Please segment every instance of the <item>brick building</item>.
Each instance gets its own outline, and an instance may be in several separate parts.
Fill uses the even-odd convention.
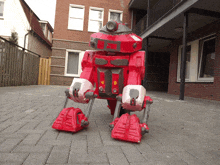
[[[145,86],[149,90],[162,90],[166,91],[170,94],[175,94],[180,95],[181,101],[186,96],[215,100],[220,100],[220,19],[220,1],[216,0],[147,0],[130,0],[129,7],[134,14],[134,32],[144,39],[144,46],[147,56],[147,61],[148,61]]]
[[[106,24],[110,17],[115,19],[120,18],[125,23],[138,35],[143,38],[143,48],[146,52],[147,65],[146,82],[143,82],[147,90],[167,91],[170,94],[180,95],[180,99],[184,99],[184,95],[186,96],[216,100],[220,100],[220,39],[219,41],[220,33],[220,1],[216,0],[123,0],[101,1],[71,0],[63,1],[57,0],[57,4],[52,54],[52,61],[51,84],[64,85],[70,85],[72,78],[80,76],[80,61],[85,50],[91,49],[88,45],[90,35],[94,32],[98,31],[98,28]]]
[[[92,49],[89,45],[90,35],[95,32],[98,32],[100,28],[106,24],[110,20],[118,20],[128,24],[131,29],[131,14],[129,10],[129,0],[88,0],[57,0],[56,9],[55,22],[52,51],[51,66],[51,85],[70,85],[74,77],[79,77],[81,72],[81,62],[84,52]]]

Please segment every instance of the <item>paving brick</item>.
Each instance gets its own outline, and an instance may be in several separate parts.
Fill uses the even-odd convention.
[[[81,139],[76,139],[72,140],[71,146],[70,150],[71,154],[87,154],[88,152],[88,143],[87,138],[84,138],[85,136]]]
[[[99,133],[95,135],[94,134],[92,135],[89,134],[87,135],[88,147],[99,147],[103,146],[102,140],[99,134]]]
[[[89,155],[91,153],[101,154],[99,153],[122,153],[122,150],[120,146],[108,146],[94,147],[89,147],[88,145],[88,151]]]
[[[21,141],[21,139],[6,139],[0,146],[0,152],[11,152],[13,148],[15,148],[17,144],[19,144]]]
[[[24,133],[0,133],[0,138],[5,138],[6,139],[8,138],[17,139],[17,138],[20,139],[24,138],[28,135]]]
[[[28,134],[26,138],[21,142],[21,145],[25,145],[29,144],[30,145],[34,145],[38,142],[42,135],[43,134],[37,134],[33,133],[35,134]]]
[[[107,153],[107,154],[110,164],[119,165],[123,165],[121,164],[125,165],[129,165],[129,163],[127,159],[123,153],[120,153],[116,152],[118,153],[111,152]]]
[[[59,140],[52,140],[46,139],[48,140],[40,139],[37,144],[42,145],[53,145],[54,146],[59,145],[64,146],[62,145],[66,146],[70,146],[71,145],[71,141]]]
[[[29,153],[0,153],[0,164],[3,163],[9,163],[7,164],[12,163],[21,163],[27,158],[28,154]]]
[[[76,163],[102,163],[100,164],[104,163],[108,163],[108,159],[106,154],[80,154],[70,153],[69,158],[68,164],[69,162],[70,164],[73,163],[73,164]]]
[[[145,162],[146,160],[142,154],[143,153],[140,153],[138,149],[137,150],[136,146],[130,147],[132,146],[123,146],[121,147],[123,151],[123,153],[124,153],[126,157],[129,162]]]
[[[56,140],[57,137],[60,132],[52,129],[51,130],[47,130],[43,136],[42,136],[41,140]]]
[[[25,124],[14,124],[10,126],[5,129],[1,132],[2,134],[7,133],[13,133],[17,131],[22,128]]]
[[[6,140],[5,138],[0,138],[0,144]]]
[[[44,165],[46,161],[48,158],[49,153],[30,153],[26,160],[24,161],[22,165]]]
[[[62,146],[55,146],[54,148],[53,146],[52,152],[51,152],[49,157],[47,161],[47,163],[68,163],[68,159],[69,155],[70,147]]]
[[[51,145],[35,145],[37,146],[33,145],[19,145],[11,152],[16,153],[31,153],[33,152],[40,153],[44,152],[47,153],[51,151],[52,147]]]

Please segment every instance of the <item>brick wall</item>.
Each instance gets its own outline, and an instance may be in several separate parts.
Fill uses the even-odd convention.
[[[88,25],[89,11],[89,7],[93,7],[104,8],[104,12],[103,25],[105,25],[108,21],[108,13],[109,9],[111,9],[123,11],[123,22],[128,24],[129,28],[131,25],[131,16],[129,11],[128,10],[128,4],[131,0],[110,0],[112,1],[106,0],[64,0],[66,1],[61,0],[57,0],[56,10],[55,19],[54,36],[52,36],[56,39],[62,39],[78,41],[88,42],[90,38],[91,32],[88,32]],[[83,31],[67,30],[68,26],[69,6],[71,4],[76,4],[85,6],[85,10],[84,21]]]
[[[112,1],[106,0],[68,0],[62,1],[64,0],[57,0],[55,19],[55,23],[53,39],[52,55],[51,66],[51,85],[70,85],[72,81],[73,77],[64,76],[65,65],[66,49],[79,50],[84,51],[93,49],[87,45],[89,45],[90,36],[93,32],[88,32],[88,28],[89,8],[91,7],[104,8],[103,27],[108,21],[109,9],[123,11],[123,23],[128,23],[128,27],[131,27],[131,13],[129,12],[128,5],[131,0],[110,0]],[[84,21],[83,31],[70,30],[68,28],[69,5],[71,4],[81,5],[85,6]]]
[[[215,74],[213,83],[203,82],[186,82],[185,85],[185,96],[200,98],[220,101],[220,49],[220,21],[218,21],[211,24],[205,26],[199,29],[192,33],[188,34],[188,41],[192,41],[211,34],[216,34],[216,45],[215,52],[216,50],[214,72]],[[180,87],[180,83],[177,82],[177,76],[178,56],[178,46],[182,44],[182,39],[180,39],[176,41],[169,47],[170,54],[171,54],[170,58],[169,79],[168,93],[171,94],[175,94],[179,95]]]
[[[27,49],[32,51],[40,55],[41,55],[42,58],[46,58],[51,56],[52,55],[52,51],[48,44],[41,40],[40,38],[33,34],[34,35],[30,34],[28,36],[28,47]]]

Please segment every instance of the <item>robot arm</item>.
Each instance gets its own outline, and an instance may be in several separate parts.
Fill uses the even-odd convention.
[[[70,98],[72,100],[76,102],[83,103],[88,103],[89,99],[89,98],[86,97],[86,93],[89,92],[91,92],[93,89],[94,80],[93,79],[93,69],[92,62],[91,57],[92,59],[92,53],[88,51],[86,51],[83,58],[82,63],[82,72],[80,76],[80,78],[74,78],[69,90]]]
[[[141,85],[141,81],[144,77],[144,73],[145,69],[144,62],[145,61],[144,56],[145,58],[144,52],[140,52],[142,51],[135,53],[131,56],[129,63],[129,73],[127,83],[128,85],[125,86],[122,93],[122,107],[128,110],[140,111],[143,109],[144,101],[146,94],[146,89]]]

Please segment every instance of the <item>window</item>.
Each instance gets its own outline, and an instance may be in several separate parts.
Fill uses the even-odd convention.
[[[65,67],[65,76],[70,76],[79,77],[81,72],[81,63],[84,53],[83,51],[77,50],[67,50],[66,54]]]
[[[186,64],[185,81],[188,82],[213,82],[214,80],[214,75],[215,55],[215,35],[210,35],[209,37],[205,37],[191,42],[187,43],[187,49]],[[178,63],[177,78],[177,82],[180,82],[180,72],[181,62],[182,46],[179,46],[178,57]]]
[[[70,5],[69,10],[69,14],[68,29],[75,30],[83,31],[84,14],[84,6],[78,5]]]
[[[100,8],[98,8],[90,7],[89,16],[88,31],[91,32],[98,32],[101,27],[102,29],[103,23],[103,17],[104,9]]]
[[[3,18],[4,14],[4,1],[0,1],[0,18]]]
[[[213,80],[214,78],[214,72],[215,54],[215,37],[211,37],[207,39],[205,39],[200,41],[202,46],[201,47],[200,61],[199,68],[199,79],[208,80]]]
[[[122,22],[123,12],[122,11],[114,10],[109,10],[109,16],[108,20],[110,21],[111,20],[119,22]]]

